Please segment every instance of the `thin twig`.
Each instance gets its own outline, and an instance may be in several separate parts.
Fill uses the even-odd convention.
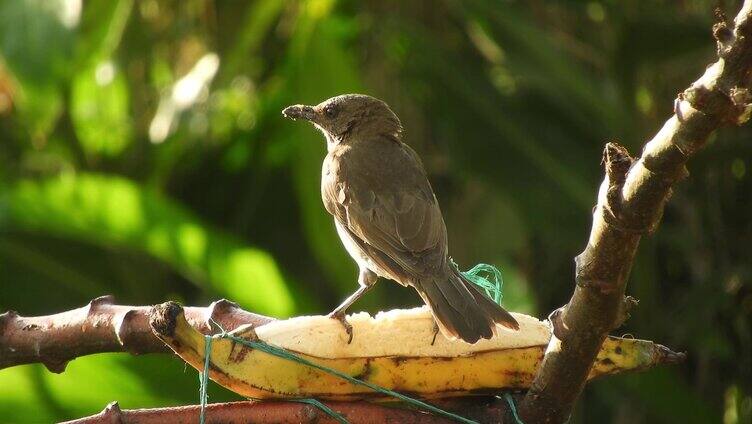
[[[707,68],[705,74],[680,95],[676,102],[675,113],[652,140],[647,143],[639,160],[632,159],[626,149],[615,143],[607,144],[602,158],[607,172],[598,195],[598,203],[593,215],[593,224],[586,249],[576,258],[576,288],[568,304],[551,316],[554,332],[542,365],[530,390],[521,405],[521,415],[526,423],[560,423],[566,421],[585,383],[589,370],[604,339],[625,317],[624,296],[626,284],[640,239],[657,228],[673,185],[687,175],[685,164],[691,156],[705,145],[711,133],[725,124],[741,124],[749,118],[751,96],[748,91],[752,63],[752,0],[746,0],[732,26],[721,13],[719,21],[712,29],[717,42],[719,61]]]

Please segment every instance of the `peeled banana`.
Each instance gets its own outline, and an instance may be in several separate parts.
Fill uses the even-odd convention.
[[[547,324],[527,315],[513,313],[520,325],[520,331],[508,331],[499,327],[497,336],[472,345],[435,334],[433,320],[427,308],[382,312],[373,317],[365,313],[350,315],[348,319],[355,333],[352,343],[347,344],[347,335],[339,322],[322,316],[301,317],[272,322],[254,329],[249,326],[243,326],[230,333],[237,337],[258,340],[284,349],[310,361],[391,390],[426,399],[525,389],[531,384],[550,338],[550,330]],[[225,338],[217,338],[212,341],[210,348],[209,377],[217,383],[246,397],[259,398],[285,398],[308,397],[337,400],[369,399],[381,396],[366,387],[352,384],[340,378],[300,363],[247,347]],[[605,341],[588,378],[653,367],[658,364],[678,361],[682,356],[660,345],[644,340],[610,337]],[[205,336],[187,323],[180,305],[169,302],[155,308],[150,321],[154,332],[184,360],[201,372],[204,368]]]

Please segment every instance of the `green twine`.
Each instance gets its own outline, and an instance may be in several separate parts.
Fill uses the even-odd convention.
[[[400,400],[417,407],[441,415],[448,417],[467,424],[478,424],[478,423],[447,411],[441,409],[437,407],[394,391],[387,389],[366,381],[360,380],[340,371],[323,366],[315,363],[291,353],[283,349],[265,343],[261,341],[253,341],[241,338],[224,333],[224,337],[242,345],[285,359],[287,359],[317,369],[345,380],[353,384],[367,387],[377,392]]]
[[[290,399],[289,401],[308,404],[312,405],[319,409],[336,420],[339,424],[350,424],[345,417],[318,400],[313,398],[307,398],[305,399]]]
[[[200,373],[200,424],[205,424],[205,413],[208,397],[207,391],[208,385],[208,379],[211,350],[212,336],[205,335],[205,359],[203,372]]]
[[[462,275],[470,281],[484,290],[488,296],[500,305],[503,298],[502,290],[503,286],[503,280],[502,275],[498,268],[492,265],[481,263],[467,271],[461,272]],[[452,265],[458,270],[458,266],[454,261],[450,259]]]
[[[484,289],[487,295],[500,306],[503,298],[502,290],[503,286],[503,280],[502,275],[499,269],[492,265],[481,263],[467,271],[460,271],[463,276],[476,285]],[[517,424],[525,424],[519,416],[512,396],[508,393],[504,393],[504,398],[507,402],[511,412]],[[450,258],[451,263],[458,271],[458,265]]]
[[[515,405],[514,400],[511,395],[512,394],[506,393],[504,393],[504,397],[508,404],[510,408],[510,410],[517,424],[524,424],[524,423],[519,416]]]
[[[387,389],[366,381],[360,380],[342,372],[314,363],[278,347],[273,346],[259,340],[255,341],[244,339],[229,334],[217,324],[222,333],[212,336],[205,336],[205,352],[210,349],[211,339],[227,338],[241,345],[314,368],[343,379],[353,384],[367,387],[379,393],[387,395],[422,409],[468,424],[478,424],[477,422],[449,412],[432,405],[391,390]],[[201,407],[202,417],[205,408],[204,395],[208,382],[206,378],[202,378],[202,403]],[[341,422],[348,423],[343,416],[330,414],[336,412],[327,407],[323,411]],[[205,353],[205,362],[202,376],[207,376],[209,371],[209,355]],[[322,403],[314,400],[304,399],[298,400],[294,401],[301,401],[319,407]],[[203,417],[200,424],[204,424]]]
[[[200,387],[201,404],[200,423],[205,424],[205,410],[207,402],[207,392],[211,345],[213,339],[226,338],[245,346],[254,349],[317,369],[345,380],[352,384],[368,387],[374,391],[394,398],[419,408],[468,424],[478,424],[477,422],[439,408],[435,406],[402,394],[356,378],[336,370],[314,363],[280,348],[265,343],[259,340],[255,341],[240,338],[229,334],[220,326],[214,322],[222,333],[212,336],[205,335],[205,357],[204,370],[200,375],[201,389]],[[502,293],[503,281],[501,273],[496,267],[488,264],[479,264],[469,270],[461,273],[465,278],[482,288],[491,299],[500,304],[503,297]],[[342,424],[348,424],[346,418],[316,399],[289,399],[293,401],[313,405]],[[524,424],[519,417],[511,395],[504,393],[505,397],[517,424]],[[458,269],[457,263],[450,259],[452,265]]]

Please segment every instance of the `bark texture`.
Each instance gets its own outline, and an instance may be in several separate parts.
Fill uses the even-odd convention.
[[[103,296],[93,300],[84,307],[52,315],[35,317],[24,317],[11,310],[0,315],[0,369],[30,363],[42,363],[51,371],[57,373],[63,372],[68,362],[78,357],[97,353],[112,352],[128,352],[135,355],[149,353],[170,352],[169,348],[152,333],[148,317],[151,306],[137,306],[115,305],[112,296]],[[216,332],[211,326],[212,320],[227,330],[231,330],[243,324],[263,325],[273,319],[248,312],[226,300],[219,300],[206,307],[186,307],[185,312],[188,322],[202,332],[208,334]]]
[[[220,403],[207,405],[205,423],[228,424],[236,423],[273,424],[301,424],[312,423],[321,424],[338,422],[314,406],[302,403],[275,401],[261,402],[245,401],[241,402]],[[199,405],[164,408],[128,410],[121,410],[116,402],[112,402],[99,414],[67,422],[62,424],[123,424],[198,423],[200,409]],[[352,424],[376,424],[391,423],[410,424],[453,423],[454,421],[416,410],[398,408],[365,402],[324,402],[328,407],[341,414]],[[498,399],[475,398],[444,401],[441,407],[479,422],[498,423],[514,423],[513,419],[508,413],[505,401]]]
[[[677,97],[674,114],[645,146],[640,157],[634,160],[625,148],[615,143],[608,143],[602,153],[606,174],[599,191],[590,236],[585,250],[576,258],[575,290],[568,304],[551,315],[554,333],[535,381],[521,405],[521,415],[526,423],[561,423],[567,420],[576,401],[585,384],[587,374],[606,335],[623,322],[625,312],[633,302],[624,297],[626,285],[640,238],[657,228],[673,185],[688,175],[685,164],[705,144],[713,131],[727,124],[741,124],[749,118],[751,97],[748,90],[752,65],[752,1],[746,0],[734,22],[728,22],[721,12],[717,12],[718,21],[712,29],[717,42],[718,61],[707,68],[705,74]]]

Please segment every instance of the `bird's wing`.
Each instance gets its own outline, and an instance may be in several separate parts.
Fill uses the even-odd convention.
[[[381,267],[386,267],[390,274],[398,276],[405,275],[419,276],[433,271],[442,266],[446,256],[446,229],[437,201],[418,157],[408,146],[390,141],[378,140],[380,150],[368,152],[368,157],[361,157],[357,154],[347,155],[340,160],[338,177],[322,185],[322,193],[327,210],[357,239],[364,244],[363,248]]]

